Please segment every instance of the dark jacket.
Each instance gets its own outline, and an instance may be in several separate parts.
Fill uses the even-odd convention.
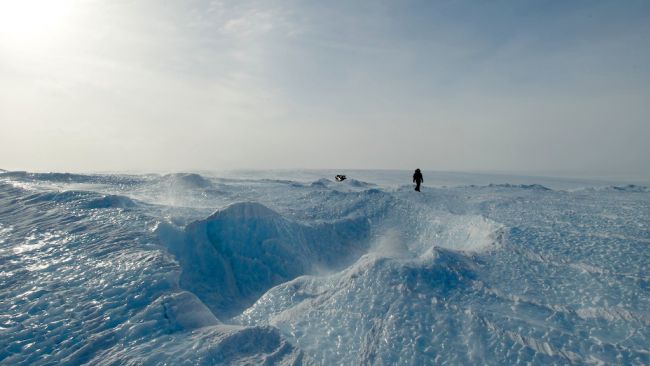
[[[416,170],[413,176],[413,182],[419,183],[423,182],[423,177],[420,171],[418,170]]]

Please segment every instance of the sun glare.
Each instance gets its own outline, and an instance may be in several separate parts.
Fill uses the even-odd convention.
[[[66,22],[72,10],[71,0],[0,0],[0,42],[33,45],[36,43],[44,42],[57,36],[63,31]]]

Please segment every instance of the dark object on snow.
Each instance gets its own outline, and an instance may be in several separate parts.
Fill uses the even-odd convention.
[[[420,191],[420,186],[423,181],[423,177],[421,172],[420,169],[416,169],[414,174],[413,175],[413,182],[417,183],[416,184],[415,191],[421,192]]]
[[[339,182],[340,182],[346,179],[346,176],[344,175],[336,175],[335,178],[336,181]]]

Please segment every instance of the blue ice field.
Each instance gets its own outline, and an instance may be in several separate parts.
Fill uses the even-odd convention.
[[[384,171],[264,171],[133,175],[0,172],[0,365],[459,365],[650,365],[650,190],[644,186],[585,181],[472,174],[424,172],[425,184],[420,194],[412,190],[410,172]],[[344,173],[350,179],[335,183],[333,176]]]

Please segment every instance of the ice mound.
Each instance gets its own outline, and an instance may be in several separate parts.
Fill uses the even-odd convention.
[[[270,183],[276,184],[293,185],[299,185],[303,186],[301,184],[297,182],[292,180],[282,179],[271,179],[265,178],[267,179],[260,179],[259,182]]]
[[[335,182],[326,178],[322,178],[318,180],[311,183],[310,187],[315,188],[326,188],[335,189],[341,191],[355,191],[373,187],[377,187],[374,184],[350,178],[349,178],[340,182]]]
[[[550,191],[551,189],[542,185],[538,184],[514,184],[506,183],[504,184],[489,184],[488,187],[505,188],[513,188],[529,190]]]
[[[135,364],[159,364],[180,365],[184,364],[201,365],[253,365],[306,366],[317,365],[299,349],[283,339],[277,330],[271,327],[242,327],[222,325],[199,328],[191,332],[175,333],[154,338],[148,342],[139,342],[109,349],[88,363],[96,365]]]
[[[96,180],[96,176],[88,175],[77,174],[67,173],[31,173],[23,171],[6,171],[3,175],[4,177],[8,177],[21,179],[26,180],[49,181],[52,182],[77,183],[81,183],[92,182]]]
[[[241,327],[221,324],[208,308],[193,294],[186,292],[181,292],[160,297],[134,316],[129,323],[120,329],[116,335],[123,342],[95,356],[91,363],[102,365],[110,365],[116,363],[151,363],[180,364],[190,362],[194,364],[242,365],[267,363],[281,365],[310,364],[309,360],[297,349],[285,341],[275,329],[268,327]]]
[[[648,192],[648,188],[649,187],[630,184],[631,185],[619,186],[612,186],[608,187],[609,190],[627,192]]]
[[[462,309],[454,311],[455,318],[441,310],[449,306],[448,302],[463,296],[472,286],[476,275],[474,265],[468,258],[460,254],[442,249],[436,249],[432,260],[413,262],[371,255],[364,256],[353,266],[338,274],[325,277],[304,276],[274,288],[263,296],[257,303],[236,319],[245,324],[269,324],[276,327],[321,364],[361,365],[372,364],[435,364],[436,357],[446,352],[440,343],[444,341],[447,347],[455,347],[465,343],[465,337],[454,328],[463,322]],[[455,363],[471,362],[471,355],[455,358]]]
[[[589,193],[593,192],[620,193],[645,193],[650,192],[650,188],[646,186],[631,184],[627,185],[613,185],[597,187],[587,187],[576,190],[576,192],[585,192]]]
[[[69,190],[71,191],[55,192],[39,192],[31,194],[26,195],[20,198],[20,200],[30,204],[37,203],[49,203],[53,202],[62,203],[66,203],[92,199],[98,196],[91,192],[85,191]]]
[[[342,182],[342,184],[347,185],[354,187],[361,188],[371,187],[375,187],[377,185],[370,183],[350,178],[349,178]]]
[[[218,316],[227,318],[240,312],[271,287],[299,276],[323,268],[337,268],[362,254],[366,248],[369,225],[366,219],[347,220],[339,222],[309,226],[290,221],[274,211],[258,203],[244,202],[234,204],[216,212],[206,219],[191,223],[181,232],[167,225],[160,225],[157,231],[162,243],[167,246],[182,265],[181,286],[195,293]]]
[[[139,184],[137,190],[131,189],[127,192],[131,194],[136,193],[135,197],[140,201],[158,205],[161,204],[167,206],[179,208],[186,207],[200,207],[211,208],[215,207],[215,203],[220,201],[223,206],[222,198],[227,194],[225,191],[227,185],[193,173],[175,173],[161,176],[150,176],[146,181]]]
[[[74,205],[81,208],[88,209],[115,208],[131,208],[136,207],[136,203],[131,199],[125,196],[108,194],[109,195],[99,195],[94,192],[87,191],[69,190],[71,191],[53,192],[39,192],[25,195],[20,200],[28,205],[41,204],[46,205],[51,203],[68,204]]]
[[[321,178],[323,179],[320,179],[311,183],[311,187],[314,188],[326,188],[333,184],[334,182],[326,178]]]
[[[136,207],[136,203],[131,199],[127,197],[118,195],[105,195],[103,197],[91,200],[84,205],[85,208],[93,209],[110,208],[131,208]]]
[[[198,174],[190,173],[176,173],[172,174],[165,175],[161,178],[161,182],[167,184],[171,186],[185,189],[192,188],[197,188],[202,189],[214,187],[213,186],[212,182],[204,177]]]

